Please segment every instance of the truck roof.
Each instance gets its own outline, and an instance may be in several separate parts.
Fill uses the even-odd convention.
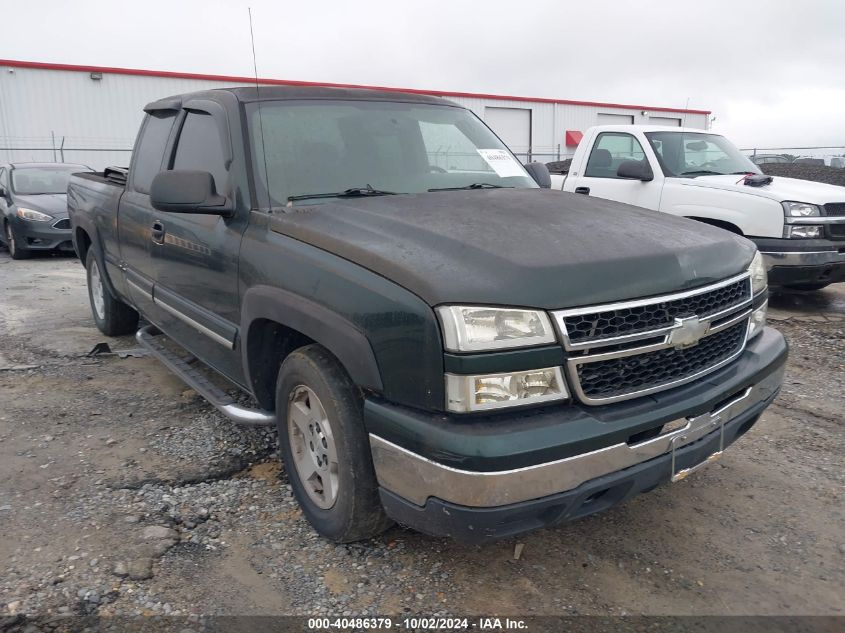
[[[178,108],[183,101],[199,98],[212,98],[223,93],[229,93],[241,102],[292,100],[341,100],[386,101],[463,107],[456,103],[439,97],[399,91],[391,91],[368,89],[308,86],[261,86],[257,88],[253,86],[240,86],[214,89],[165,97],[149,104],[144,108],[146,111]]]
[[[714,133],[709,130],[705,130],[697,128],[690,128],[671,126],[648,125],[638,124],[619,124],[617,125],[603,125],[593,126],[589,129],[596,129],[601,131],[624,132],[673,132],[696,133],[705,133],[709,134]]]

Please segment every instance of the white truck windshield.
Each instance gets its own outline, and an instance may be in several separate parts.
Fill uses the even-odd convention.
[[[710,175],[761,173],[758,167],[745,156],[728,140],[723,136],[705,133],[664,131],[644,133],[655,152],[665,176],[695,177]]]

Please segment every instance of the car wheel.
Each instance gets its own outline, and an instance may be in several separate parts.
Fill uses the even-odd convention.
[[[95,323],[100,331],[109,336],[118,336],[132,333],[137,329],[139,317],[138,313],[131,307],[113,297],[107,286],[97,257],[93,248],[89,248],[86,259],[86,270],[89,299]]]
[[[791,290],[806,291],[814,291],[822,289],[830,285],[830,283],[823,282],[819,283],[807,283],[791,284],[783,286]]]
[[[281,452],[294,494],[308,520],[320,535],[335,542],[350,542],[370,538],[381,533],[392,524],[381,506],[368,438],[363,423],[361,395],[340,364],[329,352],[319,345],[309,345],[293,352],[282,363],[277,380],[276,395],[277,423]]]
[[[14,232],[10,223],[6,221],[5,226],[5,236],[6,244],[10,254],[11,258],[16,260],[27,259],[30,255],[30,251],[27,250],[20,247],[15,237]]]

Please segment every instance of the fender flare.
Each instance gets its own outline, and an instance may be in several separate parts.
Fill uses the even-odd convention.
[[[250,326],[257,320],[265,319],[295,330],[329,350],[345,368],[353,382],[359,387],[380,392],[383,388],[380,371],[367,336],[347,319],[322,305],[289,291],[267,286],[256,286],[248,290],[244,295],[241,314],[241,347],[247,383],[252,384],[248,355]]]
[[[105,255],[101,246],[101,242],[99,232],[95,224],[87,218],[80,222],[78,218],[74,218],[72,222],[72,240],[75,248],[78,253],[77,239],[76,234],[78,229],[82,229],[88,236],[91,242],[88,250],[93,251],[95,257],[97,258],[102,278],[108,290],[113,297],[121,298],[121,296],[116,290],[110,278],[108,270],[106,266]],[[85,267],[85,260],[80,258],[83,267]]]

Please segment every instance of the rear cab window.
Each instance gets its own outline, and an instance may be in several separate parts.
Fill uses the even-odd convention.
[[[172,110],[160,110],[148,114],[136,148],[131,173],[133,189],[140,193],[149,194],[151,184],[153,179],[161,170],[166,145],[176,118],[176,112]]]

